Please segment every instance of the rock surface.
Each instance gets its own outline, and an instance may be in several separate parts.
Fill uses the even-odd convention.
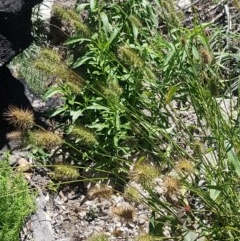
[[[10,130],[6,121],[2,117],[3,112],[11,105],[23,108],[28,108],[32,109],[31,103],[28,99],[25,94],[25,88],[23,84],[13,77],[6,65],[15,56],[26,48],[31,44],[32,40],[31,32],[32,26],[31,18],[32,10],[34,5],[41,2],[43,0],[0,0],[0,87],[1,85],[0,92],[0,149],[6,141],[5,136],[6,132]]]
[[[31,20],[32,7],[36,4],[41,2],[41,0],[0,0],[0,66],[1,66],[8,62],[16,55],[21,51],[28,47],[32,41],[31,30],[32,25]]]

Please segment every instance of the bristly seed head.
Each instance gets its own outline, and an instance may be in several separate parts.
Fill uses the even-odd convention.
[[[82,144],[87,146],[91,146],[97,143],[97,140],[95,136],[91,131],[86,128],[82,126],[74,126],[71,130],[70,134],[77,139],[79,139],[79,140]]]
[[[203,63],[206,64],[210,64],[213,60],[213,56],[208,49],[204,48],[201,48],[200,51],[200,55]]]
[[[178,172],[187,173],[192,173],[194,171],[194,167],[193,163],[185,159],[182,159],[178,161],[175,166],[175,170]]]
[[[29,135],[28,140],[29,144],[32,144],[36,146],[49,149],[50,148],[54,148],[60,146],[63,142],[63,140],[59,134],[48,131],[44,131],[38,130],[40,131],[29,132]]]
[[[63,164],[62,165],[58,165],[54,167],[54,171],[50,173],[50,176],[55,179],[57,180],[64,181],[76,180],[80,176],[79,171],[78,169],[69,165]]]
[[[134,165],[133,169],[130,174],[130,179],[136,182],[141,184],[143,187],[147,188],[151,188],[153,184],[154,179],[158,177],[159,175],[159,173],[156,167],[156,166],[149,164],[151,163],[145,162],[139,162]]]
[[[96,186],[92,188],[88,191],[88,195],[91,199],[100,198],[106,199],[110,198],[113,193],[113,191],[111,187],[104,185],[96,185]]]
[[[131,65],[136,68],[143,68],[144,66],[144,62],[136,51],[128,46],[124,45],[118,48],[118,57],[127,64],[130,65]]]
[[[21,140],[23,136],[23,133],[20,131],[14,131],[10,132],[6,134],[6,138],[11,141],[12,140]]]
[[[22,109],[15,106],[9,106],[8,110],[3,114],[8,122],[11,124],[13,124],[15,127],[23,130],[30,129],[34,126],[34,115],[32,111],[28,109]]]
[[[180,188],[180,184],[178,179],[172,176],[166,176],[163,180],[164,187],[166,188],[167,193],[171,195],[171,194],[175,194],[179,192]]]
[[[134,187],[130,186],[129,186],[125,188],[124,191],[124,196],[126,199],[127,200],[131,202],[133,202],[140,203],[140,202],[142,199],[142,197],[138,189]]]
[[[114,207],[112,210],[113,213],[122,219],[127,222],[129,222],[133,221],[135,215],[135,211],[133,207],[129,206],[122,206],[118,207]]]
[[[135,237],[134,241],[152,241],[153,240],[152,236],[151,236],[148,234],[142,234],[140,235],[136,237]]]

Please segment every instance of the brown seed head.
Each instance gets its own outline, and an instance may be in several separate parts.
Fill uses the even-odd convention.
[[[166,189],[168,194],[175,194],[179,192],[180,188],[180,184],[178,179],[172,176],[166,176],[163,181],[164,185],[164,186]]]
[[[8,122],[16,127],[20,129],[29,129],[33,127],[34,123],[34,115],[32,111],[27,109],[23,109],[13,106],[9,106],[8,110],[3,114]]]
[[[177,162],[175,166],[175,170],[178,172],[187,173],[192,173],[194,171],[194,167],[193,163],[185,159],[181,159],[181,160]]]
[[[122,219],[127,222],[133,221],[135,215],[135,211],[133,207],[129,206],[119,206],[121,207],[116,207],[112,209],[112,212],[116,215]]]
[[[113,191],[111,187],[104,185],[96,185],[96,186],[92,188],[88,191],[88,195],[91,199],[100,198],[106,199],[110,198],[113,193]]]
[[[6,138],[11,141],[12,140],[21,140],[23,136],[23,133],[20,131],[14,131],[10,132],[6,134]]]
[[[209,50],[205,48],[201,48],[200,51],[200,55],[202,60],[204,64],[210,64],[212,62],[213,58],[213,57]]]

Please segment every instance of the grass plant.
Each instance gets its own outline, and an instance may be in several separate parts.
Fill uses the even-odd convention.
[[[148,194],[143,201],[153,211],[149,223],[149,236],[151,240],[163,240],[168,238],[172,240],[196,241],[211,240],[240,240],[239,211],[239,179],[240,175],[239,148],[239,103],[232,104],[234,97],[232,93],[226,97],[224,93],[238,80],[239,66],[239,42],[240,36],[238,32],[229,32],[223,27],[208,23],[201,23],[196,14],[190,28],[184,27],[182,21],[183,13],[176,9],[173,1],[158,0],[150,1],[131,0],[129,1],[92,1],[77,6],[77,14],[87,10],[88,18],[84,26],[79,16],[79,26],[76,14],[59,9],[55,9],[58,16],[70,22],[75,31],[65,44],[73,55],[72,69],[58,55],[53,58],[45,57],[55,53],[48,49],[42,49],[41,62],[37,61],[34,66],[49,75],[57,77],[59,85],[50,89],[46,94],[47,98],[59,93],[64,101],[63,106],[52,112],[50,116],[59,116],[66,121],[59,126],[64,134],[65,139],[63,146],[77,166],[90,166],[93,170],[112,170],[108,178],[125,186],[129,177],[140,183]],[[229,104],[227,113],[223,113],[218,98],[227,99]],[[157,178],[162,180],[166,192],[160,195],[155,187],[160,185]],[[150,160],[147,164],[135,160]],[[81,24],[88,31],[79,30]],[[185,215],[184,220],[179,216],[182,211]],[[237,111],[237,115],[233,115],[233,110]],[[165,232],[166,228],[169,232],[167,237]]]
[[[0,219],[0,240],[9,241],[15,241],[19,240],[19,234],[23,226],[26,219],[34,210],[34,203],[33,196],[30,191],[26,182],[23,177],[20,173],[15,173],[9,165],[7,160],[1,160],[0,165],[0,210],[1,214]]]

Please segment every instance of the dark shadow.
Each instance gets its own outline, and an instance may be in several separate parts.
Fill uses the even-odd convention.
[[[10,71],[7,67],[4,66],[0,68],[0,149],[1,149],[6,145],[8,144],[6,137],[7,133],[14,130],[14,127],[10,125],[9,124],[5,119],[2,114],[7,110],[10,105],[13,105],[17,107],[26,109],[27,108],[33,111],[31,104],[28,99],[25,95],[25,89],[23,84],[19,81],[13,77]]]

